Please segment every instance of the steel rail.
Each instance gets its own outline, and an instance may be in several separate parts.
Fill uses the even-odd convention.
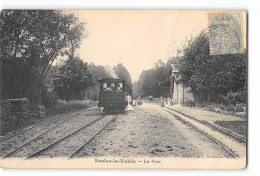
[[[16,136],[29,130],[37,127],[45,123],[52,121],[54,121],[54,120],[66,115],[70,113],[74,113],[77,111],[72,111],[74,112],[70,112],[59,115],[53,118],[54,117],[51,117],[44,121],[32,126],[31,127],[22,129],[22,130],[15,133],[7,136],[1,139],[0,142],[1,142],[11,139],[11,138]]]
[[[90,122],[89,122],[83,126],[75,130],[69,134],[64,136],[61,138],[56,140],[50,144],[41,149],[40,149],[32,154],[25,158],[25,160],[29,159],[41,153],[42,152],[43,152],[52,146],[56,144],[66,138],[73,135],[74,134],[83,129],[87,127],[97,121],[103,118],[104,116],[103,114],[102,116]]]
[[[168,113],[173,114],[173,116],[177,117],[178,119],[188,124],[192,127],[194,128],[210,139],[217,144],[232,156],[232,157],[236,158],[240,157],[238,155],[233,152],[225,146],[220,142],[207,133],[200,129],[196,126],[192,124],[186,120],[185,120],[178,115],[175,114],[169,111],[167,111]]]
[[[235,139],[242,141],[240,142],[246,143],[247,142],[246,139],[244,139],[234,134],[232,134],[232,133],[225,130],[215,125],[205,121],[202,121],[202,123],[206,123],[205,124],[214,128],[217,130],[226,134],[233,137],[233,138],[237,138]]]
[[[91,141],[92,141],[92,139],[96,136],[104,129],[118,116],[116,116],[113,118],[105,125],[90,137],[91,138],[86,141],[79,147],[71,154],[70,155],[67,159],[71,159],[74,155],[80,151],[85,145]]]
[[[175,112],[180,113],[180,114],[189,118],[198,122],[202,124],[207,125],[217,130],[230,136],[244,143],[248,142],[246,140],[246,139],[243,138],[228,131],[213,124],[203,120],[199,120],[195,118],[190,116],[178,111],[174,110],[170,108],[166,107],[168,109]]]
[[[35,140],[40,137],[52,130],[56,128],[61,124],[70,119],[78,115],[80,113],[76,113],[78,114],[75,114],[63,120],[57,124],[46,131],[38,135],[29,141],[23,144],[17,148],[5,155],[2,159],[9,157],[14,153],[19,150],[23,147]]]

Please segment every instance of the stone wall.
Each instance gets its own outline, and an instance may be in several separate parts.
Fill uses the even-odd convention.
[[[29,114],[29,102],[27,98],[23,98],[19,99],[9,99],[2,101],[1,102],[1,116],[2,116],[14,119],[19,118],[27,117]]]
[[[22,118],[30,116],[44,116],[45,114],[45,110],[43,106],[39,106],[31,105],[29,104],[29,100],[26,98],[22,98],[18,99],[8,99],[3,101],[2,100],[0,105],[1,109],[0,111],[1,115],[1,116],[6,117],[13,119]]]

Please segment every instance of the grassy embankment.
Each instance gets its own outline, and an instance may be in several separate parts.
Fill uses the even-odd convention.
[[[242,103],[234,105],[215,104],[213,103],[209,104],[205,104],[195,103],[195,107],[198,108],[205,110],[212,111],[214,112],[223,114],[236,116],[246,118],[247,114],[246,104],[242,104]],[[144,99],[144,102],[149,103],[153,103],[160,104],[160,98],[154,98],[153,101],[149,101],[146,99]],[[188,107],[191,105],[185,104],[183,105]],[[165,98],[164,100],[166,100]]]
[[[96,102],[89,100],[74,100],[72,101],[67,101],[69,102],[63,101],[58,101],[58,103],[54,108],[48,109],[46,111],[46,116],[50,116],[62,114],[68,112],[70,112],[82,109],[87,108],[93,107],[97,105],[97,102]]]
[[[247,111],[246,104],[242,104],[230,105],[219,104],[215,104],[211,103],[213,104],[203,105],[197,104],[196,107],[206,110],[207,110],[223,114],[236,116],[246,118],[247,115]]]

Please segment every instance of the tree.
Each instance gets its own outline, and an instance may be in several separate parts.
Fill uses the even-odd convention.
[[[163,97],[169,96],[170,98],[170,87],[171,69],[171,65],[168,63],[166,64],[159,60],[154,64],[154,67],[148,70],[143,71],[140,76],[138,81],[134,86],[134,94],[140,94],[144,96],[149,96],[151,95],[155,97],[165,96]]]
[[[130,75],[128,71],[123,65],[124,64],[120,63],[118,65],[113,68],[115,72],[115,73],[119,79],[123,79],[126,80],[126,84],[132,86],[132,80]]]
[[[58,72],[52,76],[52,81],[54,85],[54,90],[60,98],[68,101],[69,100],[73,100],[75,99],[80,100],[85,98],[87,89],[92,86],[92,75],[89,71],[88,68],[87,63],[84,63],[80,58],[71,56],[65,63],[65,64],[60,67]]]
[[[91,63],[91,64],[88,65],[89,71],[92,74],[93,86],[88,89],[87,92],[87,98],[93,100],[98,100],[99,94],[98,96],[99,88],[98,81],[102,79],[109,78],[111,77],[110,73],[107,72],[105,68],[105,67]]]
[[[4,98],[28,97],[28,95],[35,95],[31,100],[34,102],[39,103],[42,89],[44,88],[44,81],[49,70],[53,62],[58,56],[73,55],[74,51],[79,45],[80,41],[84,36],[84,23],[80,22],[74,15],[69,13],[55,10],[2,10],[0,16],[0,23],[1,37],[0,41],[1,49],[1,97]],[[13,88],[11,90],[6,87]],[[11,75],[8,77],[5,75]]]
[[[89,67],[88,65],[90,73],[93,75],[93,80],[97,85],[98,81],[98,80],[105,79],[105,78],[109,78],[111,75],[106,71],[105,67],[98,65],[96,65],[92,63],[90,65],[89,63]]]
[[[237,91],[244,90],[246,86],[246,69],[247,51],[243,54],[236,54],[214,55],[209,55],[209,43],[207,35],[205,34],[190,40],[187,45],[183,51],[183,55],[179,61],[176,65],[179,69],[183,77],[183,81],[185,81],[189,84],[192,89],[193,93],[198,97],[198,101],[203,102],[206,100],[212,102],[218,102],[222,96],[226,95],[230,91],[236,92]]]

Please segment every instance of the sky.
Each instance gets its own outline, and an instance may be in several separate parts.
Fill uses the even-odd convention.
[[[171,57],[176,55],[176,49],[182,45],[191,36],[197,36],[202,30],[206,28],[208,23],[207,18],[207,11],[163,10],[77,10],[75,13],[82,21],[86,22],[86,29],[89,35],[82,42],[79,49],[77,50],[77,54],[86,62],[104,66],[108,65],[112,67],[122,62],[129,72],[133,81],[137,81],[142,71],[152,68],[155,62],[160,59],[165,62]]]

